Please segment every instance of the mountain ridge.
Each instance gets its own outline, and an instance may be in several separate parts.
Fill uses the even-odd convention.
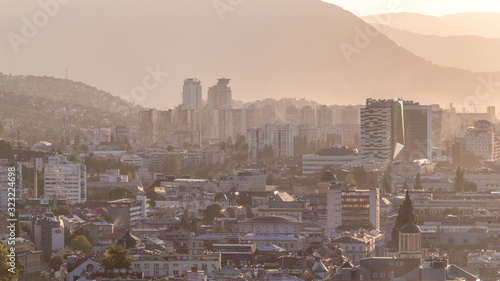
[[[297,98],[314,96],[314,100],[324,104],[360,104],[367,98],[385,98],[397,96],[429,104],[434,103],[447,104],[451,102],[460,103],[475,92],[479,77],[484,74],[446,67],[440,67],[405,50],[384,35],[368,36],[368,43],[360,48],[356,44],[356,38],[370,27],[362,20],[337,6],[319,1],[288,0],[260,1],[245,1],[224,13],[222,21],[212,3],[192,0],[153,2],[140,6],[138,1],[129,0],[86,3],[76,0],[66,5],[54,19],[54,24],[48,26],[16,56],[0,55],[4,62],[2,72],[15,65],[13,72],[50,73],[69,68],[72,79],[84,81],[119,96],[130,95],[130,91],[141,84],[147,72],[144,68],[157,66],[170,75],[149,92],[141,105],[163,109],[172,108],[179,104],[184,77],[196,77],[202,81],[204,99],[208,87],[215,84],[218,77],[232,78],[233,99],[241,100],[288,97]],[[347,44],[357,49],[348,61],[341,48]],[[24,61],[37,62],[27,66]]]

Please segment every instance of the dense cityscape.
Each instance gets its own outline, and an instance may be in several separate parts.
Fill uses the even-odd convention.
[[[3,244],[14,251],[18,280],[475,280],[497,280],[499,267],[498,243],[500,234],[499,181],[500,139],[496,133],[497,120],[494,106],[472,112],[458,112],[453,106],[425,105],[403,98],[367,99],[364,105],[322,105],[312,101],[291,99],[269,99],[248,103],[234,101],[229,78],[221,78],[206,90],[208,96],[204,100],[201,80],[186,77],[182,88],[182,104],[168,110],[140,108],[133,111],[132,121],[125,125],[108,120],[91,127],[79,127],[63,116],[58,143],[39,141],[32,143],[21,134],[18,120],[2,119],[0,202]],[[15,204],[9,198],[14,186]]]

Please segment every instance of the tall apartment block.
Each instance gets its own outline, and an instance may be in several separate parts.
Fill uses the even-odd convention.
[[[232,97],[231,88],[228,86],[230,79],[226,78],[219,78],[217,84],[213,86],[208,89],[208,105],[210,109],[226,109],[231,107],[232,101]]]
[[[188,78],[184,80],[182,96],[182,107],[185,109],[193,109],[197,111],[200,111],[202,107],[202,90],[201,83],[198,79],[192,78]]]
[[[403,101],[402,99],[382,100],[367,99],[366,103],[366,107],[361,109],[361,154],[363,159],[384,162],[395,160],[396,158],[408,160],[423,159],[432,159],[432,111],[430,106],[421,105],[412,101]]]
[[[156,124],[157,119],[156,110],[152,109],[148,109],[150,110],[144,110],[140,112],[139,119],[139,125],[140,137],[141,143],[146,144],[152,144],[156,142]]]
[[[86,201],[87,195],[86,166],[82,164],[76,164],[69,161],[64,156],[50,156],[44,170],[44,194],[45,198],[64,199],[71,203],[82,203]]]

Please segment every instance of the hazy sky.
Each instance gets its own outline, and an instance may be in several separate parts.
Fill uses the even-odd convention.
[[[494,0],[409,0],[335,0],[325,0],[323,1],[333,3],[359,16],[391,12],[398,12],[396,11],[391,11],[391,7],[400,7],[402,12],[412,12],[437,16],[456,13],[480,11],[485,11],[500,12],[500,1]]]

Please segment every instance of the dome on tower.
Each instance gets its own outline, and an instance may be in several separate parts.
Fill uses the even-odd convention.
[[[411,221],[410,221],[401,228],[400,233],[421,233],[421,232],[420,228],[416,224]]]

